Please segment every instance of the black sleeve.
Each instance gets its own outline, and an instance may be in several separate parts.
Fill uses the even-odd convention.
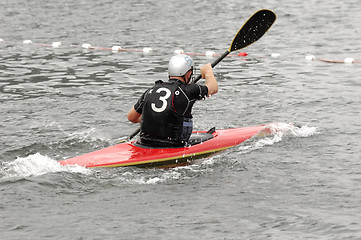
[[[191,91],[188,91],[190,99],[193,100],[199,100],[204,99],[207,95],[208,97],[208,87],[203,85],[193,84],[189,84],[191,85],[186,85],[190,88],[189,90]]]
[[[208,96],[208,87],[203,85],[198,85],[200,89],[199,98],[199,99],[203,99]]]
[[[142,114],[144,104],[146,96],[150,90],[149,88],[148,90],[144,92],[140,98],[139,98],[137,102],[134,106],[134,110],[135,109],[137,113]]]

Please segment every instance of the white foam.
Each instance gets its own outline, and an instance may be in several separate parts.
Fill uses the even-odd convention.
[[[285,136],[302,137],[309,137],[313,135],[318,134],[316,127],[302,126],[296,126],[292,123],[273,123],[266,125],[265,129],[259,133],[256,137],[261,137],[255,140],[254,144],[244,146],[240,146],[239,149],[244,152],[248,152],[259,149],[265,146],[269,146],[282,141]]]
[[[103,142],[109,141],[110,140],[102,136],[102,134],[98,132],[96,128],[93,127],[88,129],[78,131],[68,134],[68,140],[73,140],[77,143],[80,142],[84,142],[88,143],[91,142],[95,142],[99,140]]]
[[[157,176],[140,176],[137,174],[129,174],[129,173],[121,175],[121,180],[130,183],[146,185],[149,184],[156,184],[163,183],[168,181],[180,179],[183,175],[177,171],[177,167],[172,170],[166,170],[162,173],[158,173]],[[136,178],[131,178],[134,177]]]
[[[84,167],[78,166],[63,166],[57,161],[39,153],[35,153],[37,154],[30,155],[26,157],[19,157],[15,160],[11,162],[7,162],[3,163],[0,169],[4,176],[3,178],[24,177],[44,175],[44,174],[58,172],[70,172],[88,174],[92,171]]]
[[[273,130],[274,133],[287,134],[294,135],[292,136],[299,137],[309,137],[313,135],[318,133],[316,127],[302,126],[296,126],[292,123],[272,123],[266,126]]]

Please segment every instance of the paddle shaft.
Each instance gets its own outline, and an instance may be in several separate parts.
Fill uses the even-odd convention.
[[[140,131],[141,130],[140,127],[134,131],[128,138],[130,140],[136,136]]]
[[[211,64],[212,68],[213,68],[227,56],[230,52],[228,50],[226,51]],[[194,80],[193,82],[195,83],[199,81],[202,77],[202,76],[200,73]]]

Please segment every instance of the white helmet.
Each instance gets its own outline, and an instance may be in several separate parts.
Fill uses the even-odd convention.
[[[179,54],[172,57],[169,62],[168,71],[169,76],[184,76],[190,69],[194,69],[194,63],[191,57],[187,55],[183,54]]]

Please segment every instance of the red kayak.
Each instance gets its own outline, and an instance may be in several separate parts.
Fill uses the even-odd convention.
[[[147,167],[164,166],[179,165],[186,164],[197,158],[202,158],[237,145],[250,138],[256,135],[267,135],[271,133],[270,129],[265,125],[257,125],[248,127],[218,130],[212,129],[208,131],[199,131],[193,132],[190,141],[191,146],[176,148],[151,148],[140,145],[135,141],[122,143],[76,157],[60,161],[60,165],[78,165],[86,167],[109,167],[132,166]]]

